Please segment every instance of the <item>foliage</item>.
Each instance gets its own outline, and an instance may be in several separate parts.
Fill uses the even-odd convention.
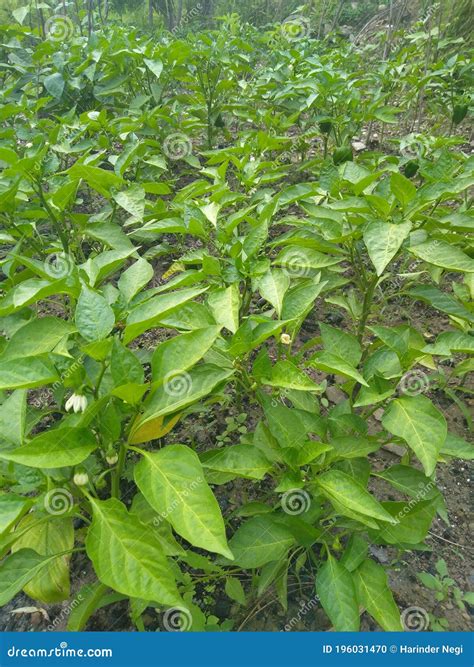
[[[472,367],[473,282],[471,188],[474,182],[473,160],[457,147],[463,139],[450,133],[462,128],[469,64],[467,56],[443,56],[453,46],[449,39],[439,44],[439,60],[426,61],[426,34],[410,33],[381,63],[374,46],[359,48],[341,41],[337,48],[280,24],[265,32],[240,23],[235,16],[225,18],[219,31],[152,39],[135,29],[69,30],[58,40],[57,26],[41,32],[21,20],[3,28],[0,150],[1,268],[0,413],[2,605],[23,589],[36,601],[55,602],[69,597],[71,556],[85,550],[98,579],[84,588],[68,628],[82,629],[95,609],[127,598],[137,628],[147,606],[181,611],[194,630],[230,628],[195,604],[200,585],[209,596],[217,580],[240,606],[274,586],[286,609],[288,574],[311,583],[334,629],[358,630],[362,608],[385,630],[403,629],[384,567],[368,557],[369,545],[395,545],[401,550],[421,549],[435,514],[448,519],[436,478],[436,467],[451,457],[472,458],[469,443],[448,432],[446,418],[427,392],[425,372],[449,362],[453,370],[448,383],[455,393]],[[409,128],[421,115],[433,121],[434,137],[417,128],[388,136],[394,151],[359,149],[353,141],[368,126],[382,138],[389,128]],[[380,471],[371,457],[390,441],[404,448],[400,463]],[[440,313],[449,322],[443,332],[426,340],[425,315]],[[231,509],[223,502],[228,484],[238,480],[245,490],[241,506]],[[192,437],[195,423],[221,425],[205,444]],[[392,323],[384,317],[394,303],[400,312],[424,314]],[[333,406],[327,399],[335,380],[344,399]],[[389,488],[400,500],[386,500]],[[382,408],[382,421],[372,418]]]

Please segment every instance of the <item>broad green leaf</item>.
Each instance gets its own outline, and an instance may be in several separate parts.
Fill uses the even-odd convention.
[[[468,442],[452,433],[448,433],[440,452],[442,455],[446,455],[461,459],[470,460],[474,459],[474,445]]]
[[[26,390],[20,389],[10,394],[0,407],[0,439],[4,439],[17,445],[21,445],[24,437],[26,420],[26,402],[27,394]]]
[[[445,418],[429,399],[423,396],[416,396],[396,399],[391,402],[382,419],[383,426],[391,433],[402,438],[414,452],[422,464],[427,476],[431,475],[435,468],[439,453],[446,439],[447,433],[447,426]]]
[[[152,265],[143,258],[139,258],[135,263],[122,273],[118,281],[118,287],[127,302],[128,302],[152,279],[154,272]]]
[[[336,328],[320,322],[320,329],[323,343],[325,350],[331,354],[339,357],[355,367],[359,364],[362,356],[362,350],[359,342],[355,336]]]
[[[56,72],[44,78],[44,85],[48,93],[52,96],[57,99],[61,98],[62,94],[64,90],[65,84],[64,78],[60,72]]]
[[[0,606],[4,606],[36,575],[57,556],[42,556],[31,549],[22,549],[22,550],[12,554],[5,559],[0,566]]]
[[[60,379],[54,367],[47,359],[43,359],[39,357],[33,358],[25,358],[0,361],[0,390],[10,389],[33,388],[53,383]]]
[[[240,295],[238,285],[235,283],[228,287],[217,289],[211,292],[208,297],[208,304],[216,322],[224,327],[234,334],[238,330],[239,324]]]
[[[267,473],[271,469],[272,465],[260,450],[251,445],[237,444],[238,445],[228,446],[218,449],[209,450],[200,455],[201,462],[204,468],[232,474],[236,476],[251,479],[262,479]]]
[[[23,548],[32,549],[42,556],[52,556],[56,554],[72,550],[74,546],[74,530],[71,518],[61,517],[49,517],[48,521],[37,523],[38,518],[37,514],[29,514],[18,525],[17,530],[23,530],[30,526],[30,529],[23,533],[14,544],[12,548],[12,554]],[[47,603],[59,602],[67,599],[70,594],[70,585],[69,568],[70,554],[64,554],[47,563],[28,583],[24,588],[25,593],[35,600]]]
[[[140,384],[144,382],[144,373],[143,368],[138,358],[132,351],[128,349],[116,338],[113,343],[110,362],[110,369],[112,377],[116,387],[131,383]]]
[[[445,241],[434,240],[410,247],[409,250],[412,254],[429,263],[449,270],[454,271],[474,273],[474,260],[456,246],[452,245]]]
[[[368,550],[368,543],[359,533],[353,533],[349,539],[347,545],[339,562],[348,570],[352,572],[358,567],[367,556]]]
[[[375,620],[383,630],[390,631],[399,632],[403,630],[400,619],[400,614],[388,584],[387,576],[382,566],[367,558],[353,574],[353,577],[357,593],[357,597],[359,602]]]
[[[175,531],[195,546],[220,554],[232,559],[232,553],[227,545],[224,523],[218,503],[204,478],[204,471],[196,453],[184,445],[170,445],[154,453],[141,451],[142,459],[135,467],[134,473],[136,484],[150,505],[173,526]]]
[[[109,587],[130,597],[139,598],[170,606],[183,606],[175,581],[175,575],[164,554],[160,545],[148,527],[127,511],[126,507],[116,499],[112,498],[106,501],[91,499],[93,520],[87,534],[86,543],[87,554],[91,560],[98,578]]]
[[[123,180],[112,171],[99,168],[94,166],[81,164],[77,162],[67,171],[72,178],[84,179],[90,187],[94,189],[102,195],[107,198],[111,197],[110,192],[111,188],[121,188]]]
[[[150,71],[158,78],[159,78],[162,72],[163,68],[163,63],[161,60],[157,59],[153,60],[147,59],[145,57],[144,61],[143,61]]]
[[[106,277],[112,274],[124,264],[126,259],[136,252],[135,247],[121,249],[119,250],[109,250],[102,252],[94,257],[89,258],[80,268],[87,276],[89,285],[93,288],[100,284]]]
[[[323,494],[331,501],[335,500],[340,505],[360,514],[385,522],[393,522],[393,518],[371,494],[359,483],[355,479],[343,472],[338,470],[333,469],[322,474],[317,477],[317,483]]]
[[[196,364],[206,353],[212,346],[219,335],[221,326],[212,326],[185,333],[170,339],[158,345],[153,355],[151,364],[154,383],[160,383],[172,381],[173,376],[181,374]]]
[[[0,534],[1,534],[8,530],[31,506],[33,502],[30,498],[26,498],[12,493],[2,493],[0,496]]]
[[[210,364],[202,364],[193,369],[189,373],[185,372],[174,376],[157,389],[146,403],[146,408],[144,413],[134,425],[133,432],[150,420],[160,416],[175,413],[205,397],[209,394],[220,384],[232,376],[233,370],[222,369]]]
[[[411,230],[411,223],[405,223],[396,225],[377,221],[372,221],[366,228],[364,232],[364,241],[368,251],[369,256],[376,270],[378,276],[382,275],[386,267],[396,254]]]
[[[474,324],[474,314],[469,311],[465,307],[449,294],[442,291],[431,285],[420,285],[419,287],[413,288],[406,293],[416,299],[420,299],[437,309],[448,314],[468,321]]]
[[[260,379],[261,383],[265,385],[303,391],[322,392],[321,386],[317,384],[304,372],[298,368],[295,364],[288,360],[280,360],[271,368],[268,377],[266,374]]]
[[[338,355],[330,353],[324,350],[324,351],[316,353],[310,360],[310,364],[316,368],[332,374],[335,374],[352,379],[364,386],[368,387],[369,386],[367,382],[354,366]]]
[[[139,184],[135,184],[127,190],[118,193],[114,195],[114,199],[120,207],[127,211],[132,217],[134,219],[141,222],[143,219],[145,207],[145,189]]]
[[[246,599],[245,592],[241,583],[239,579],[235,577],[227,577],[225,585],[225,592],[228,597],[242,605],[246,605]]]
[[[127,325],[124,334],[124,343],[127,344],[142,333],[158,324],[174,311],[205,291],[205,289],[185,289],[167,294],[163,294],[155,297],[138,306],[132,310],[127,320]]]
[[[394,194],[397,200],[401,203],[403,208],[406,208],[409,203],[413,200],[416,195],[416,189],[411,181],[401,174],[395,172],[391,174],[390,185],[392,193]]]
[[[416,497],[412,502],[408,501],[397,502],[393,501],[382,502],[383,507],[392,515],[397,523],[385,526],[380,530],[371,534],[374,541],[381,541],[390,544],[420,544],[426,537],[430,528],[436,512],[437,501],[434,499],[423,500],[424,496],[421,490],[418,500]]]
[[[22,25],[24,21],[30,10],[31,9],[27,6],[22,6],[12,11],[12,14],[17,21]]]
[[[89,429],[64,427],[47,431],[35,437],[26,445],[15,449],[0,451],[0,458],[35,468],[56,468],[76,465],[84,461],[97,446],[95,438]]]
[[[111,307],[103,296],[85,286],[84,286],[79,297],[76,308],[75,321],[79,333],[88,341],[94,341],[103,339],[110,333],[115,323],[115,316]]]
[[[273,561],[277,561],[284,557],[295,541],[291,532],[285,527],[277,523],[268,515],[256,516],[248,520],[239,527],[228,544],[234,555],[234,564],[240,567],[252,569],[260,567]]]
[[[292,275],[304,277],[306,269],[318,269],[333,266],[341,262],[342,258],[331,255],[322,253],[310,248],[295,246],[288,246],[283,249],[274,261],[274,264],[284,267]]]
[[[271,269],[266,272],[258,282],[258,288],[261,296],[275,308],[279,319],[281,316],[282,308],[284,296],[288,289],[290,283],[290,279],[286,271],[275,269]]]
[[[358,631],[360,624],[359,611],[355,588],[351,574],[342,564],[329,554],[326,562],[318,570],[315,583],[317,594],[325,611],[332,623],[335,631]]]
[[[15,332],[0,357],[0,362],[10,359],[37,356],[53,351],[54,349],[65,336],[75,331],[75,327],[63,320],[53,317],[44,317],[32,320]]]

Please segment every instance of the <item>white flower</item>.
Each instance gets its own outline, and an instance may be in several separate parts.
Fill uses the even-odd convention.
[[[82,412],[86,409],[88,402],[86,396],[79,394],[73,393],[70,397],[65,404],[65,410],[69,412],[72,408],[75,413]]]
[[[289,334],[283,333],[285,334],[281,334],[280,338],[280,342],[285,345],[290,345],[292,341],[291,342],[291,338]]]
[[[74,474],[73,480],[75,485],[78,486],[86,486],[89,480],[88,474],[85,472],[78,472]]]
[[[112,453],[106,455],[106,460],[109,465],[111,465],[111,466],[116,464],[118,460],[118,456],[116,453],[112,452]]]

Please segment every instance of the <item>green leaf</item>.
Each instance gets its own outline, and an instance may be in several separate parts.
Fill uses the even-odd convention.
[[[465,460],[472,460],[474,457],[474,445],[468,442],[452,433],[448,433],[445,441],[440,451],[441,455],[446,455]]]
[[[246,605],[246,599],[245,592],[239,579],[235,577],[227,577],[225,585],[225,592],[228,597],[242,605]]]
[[[111,307],[103,296],[85,286],[84,286],[79,297],[76,308],[75,319],[76,325],[80,334],[88,341],[94,341],[103,339],[110,333],[115,323],[115,316]]]
[[[332,354],[326,351],[320,351],[311,357],[310,364],[316,368],[332,374],[335,374],[352,379],[364,386],[368,387],[369,386],[367,382],[354,366],[341,357],[335,354]]]
[[[262,479],[272,467],[272,465],[260,450],[253,446],[249,445],[236,445],[205,451],[200,457],[203,467],[221,472],[230,473],[233,475],[250,479]]]
[[[170,445],[154,453],[141,451],[143,458],[135,467],[134,474],[136,484],[148,502],[162,518],[170,522],[175,531],[195,546],[220,554],[232,559],[232,553],[227,545],[224,523],[218,503],[205,480],[201,463],[196,453],[184,445]]]
[[[391,190],[397,200],[401,203],[403,208],[406,208],[409,203],[413,200],[416,195],[416,188],[411,181],[401,174],[395,172],[391,174],[390,184]]]
[[[414,452],[422,464],[427,476],[431,475],[435,468],[440,450],[446,440],[447,432],[447,426],[446,421],[442,413],[436,409],[429,399],[423,396],[394,399],[390,404],[382,419],[383,426],[391,433],[402,438]]]
[[[2,493],[0,496],[0,534],[6,532],[31,506],[33,502],[31,499],[10,493]]]
[[[411,230],[411,223],[400,224],[396,225],[378,221],[374,221],[367,226],[364,232],[364,241],[368,251],[369,256],[376,270],[378,276],[382,275],[386,267],[396,254]]]
[[[387,576],[382,566],[367,558],[352,575],[355,583],[358,601],[368,612],[380,626],[383,630],[398,632],[403,630],[400,619],[400,613],[394,600],[388,584]]]
[[[305,270],[310,269],[318,269],[335,265],[342,261],[341,257],[336,257],[332,255],[322,253],[310,248],[293,246],[288,246],[283,249],[274,261],[274,264],[285,267],[289,273],[299,277],[304,276]]]
[[[235,283],[228,287],[217,289],[210,293],[208,299],[208,304],[211,310],[217,324],[221,325],[233,333],[237,331],[239,324],[240,295],[237,283]]]
[[[282,310],[283,300],[290,283],[290,279],[287,272],[275,269],[271,269],[266,272],[258,282],[258,288],[261,296],[275,308],[278,318],[280,318]]]
[[[172,377],[183,373],[196,364],[206,353],[212,346],[219,335],[221,326],[213,326],[199,329],[176,336],[158,345],[153,355],[151,364],[154,383],[161,383],[172,381]]]
[[[24,437],[26,420],[26,405],[27,392],[21,389],[15,391],[4,401],[0,407],[0,438],[13,443],[17,445],[21,445]]]
[[[456,246],[452,245],[445,241],[435,240],[409,247],[410,252],[424,261],[434,265],[440,267],[454,271],[474,273],[474,260]]]
[[[158,78],[159,78],[162,72],[163,68],[163,63],[162,61],[158,59],[152,60],[148,59],[144,59],[144,63],[153,74]]]
[[[139,184],[135,184],[127,190],[118,193],[113,197],[117,204],[131,215],[134,220],[141,221],[143,220],[145,205],[145,189]]]
[[[99,579],[109,587],[130,597],[141,598],[157,603],[172,606],[184,606],[176,587],[174,574],[158,542],[154,537],[149,528],[128,512],[124,505],[114,497],[104,502],[90,498],[94,518],[86,537],[86,549]]]
[[[143,258],[139,258],[135,263],[122,273],[118,281],[118,287],[127,302],[129,302],[153,277],[154,271],[153,266]]]
[[[334,631],[358,631],[360,626],[360,620],[355,588],[351,574],[345,567],[328,553],[328,559],[318,570],[316,578],[316,591],[323,607],[334,627]]]
[[[268,376],[264,375],[260,380],[262,384],[272,386],[303,391],[322,392],[321,386],[317,384],[304,372],[298,368],[295,364],[288,360],[279,360],[270,370]]]
[[[48,93],[52,96],[57,99],[61,98],[65,86],[65,82],[61,73],[56,72],[44,78],[44,85]]]
[[[474,315],[449,294],[445,293],[431,285],[420,285],[419,287],[413,288],[407,292],[411,297],[422,300],[437,309],[448,314],[468,321],[474,324]]]
[[[390,544],[419,544],[426,538],[436,512],[437,503],[435,499],[422,500],[423,496],[421,491],[419,499],[403,502],[387,501],[382,503],[383,507],[394,517],[396,523],[387,527],[385,526],[379,531],[372,533],[369,532],[375,541],[380,541]]]
[[[38,356],[53,351],[54,349],[65,336],[75,331],[75,328],[67,322],[58,318],[52,317],[45,317],[32,320],[15,332],[3,352],[0,358],[0,362],[9,359],[25,357]]]
[[[127,320],[127,325],[124,334],[124,343],[127,344],[142,333],[160,323],[163,319],[174,311],[205,291],[205,289],[185,289],[155,297],[138,306],[132,310]]]
[[[113,188],[120,188],[122,184],[122,179],[114,173],[114,172],[89,165],[85,165],[77,162],[67,171],[72,178],[85,179],[89,186],[98,192],[103,196],[107,198],[111,197],[110,190]]]
[[[266,515],[253,517],[241,525],[231,539],[229,545],[234,555],[234,562],[238,567],[253,569],[274,561],[278,561],[285,556],[295,540],[291,532],[285,527],[273,521],[267,513]]]
[[[31,527],[18,538],[12,548],[12,553],[16,552],[23,548],[32,549],[42,556],[52,556],[56,554],[72,550],[74,546],[74,530],[71,518],[61,517],[50,517],[48,521],[38,523],[38,514],[29,514],[20,523],[17,528],[18,531]],[[47,563],[24,587],[24,592],[35,600],[50,604],[68,599],[70,595],[69,563],[70,555],[64,554]]]
[[[12,13],[13,17],[22,25],[24,21],[30,10],[28,6],[23,6],[13,10]]]
[[[0,390],[10,389],[33,388],[53,383],[60,379],[55,369],[49,361],[38,357],[33,358],[23,358],[4,361],[0,361]]]
[[[144,373],[142,365],[134,353],[128,349],[116,338],[113,343],[110,362],[110,369],[112,377],[116,387],[131,383],[140,384],[144,382]]]
[[[362,358],[362,350],[359,342],[355,336],[336,328],[320,322],[320,329],[323,343],[325,350],[331,354],[340,358],[346,361],[356,368]]]
[[[98,445],[91,431],[87,429],[65,427],[60,429],[49,430],[34,438],[26,445],[15,449],[0,451],[0,458],[35,468],[57,468],[65,466],[73,466],[83,462]]]
[[[186,372],[176,375],[158,388],[146,403],[146,410],[138,419],[133,428],[132,434],[147,422],[159,416],[175,413],[192,404],[211,393],[219,384],[232,376],[233,370],[222,369],[210,364],[202,364],[193,369],[188,373]]]
[[[31,549],[22,549],[22,550],[12,554],[5,559],[0,566],[0,606],[4,606],[36,575],[49,563],[57,556],[42,556]]]
[[[353,478],[347,474],[338,470],[333,469],[322,474],[317,477],[317,483],[323,494],[331,501],[336,501],[337,505],[348,509],[360,515],[371,517],[378,520],[386,522],[394,522],[393,518],[371,494],[360,484]]]

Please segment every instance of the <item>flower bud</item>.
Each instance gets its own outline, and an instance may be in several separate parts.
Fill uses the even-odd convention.
[[[112,466],[116,464],[118,460],[118,455],[112,450],[112,451],[107,453],[106,456],[106,462],[110,465]]]
[[[285,334],[281,334],[280,338],[280,342],[285,345],[290,345],[292,341],[291,342],[291,338],[289,334],[283,333]]]
[[[73,479],[75,485],[78,486],[84,486],[88,484],[89,478],[87,472],[83,471],[79,472],[75,472]]]

